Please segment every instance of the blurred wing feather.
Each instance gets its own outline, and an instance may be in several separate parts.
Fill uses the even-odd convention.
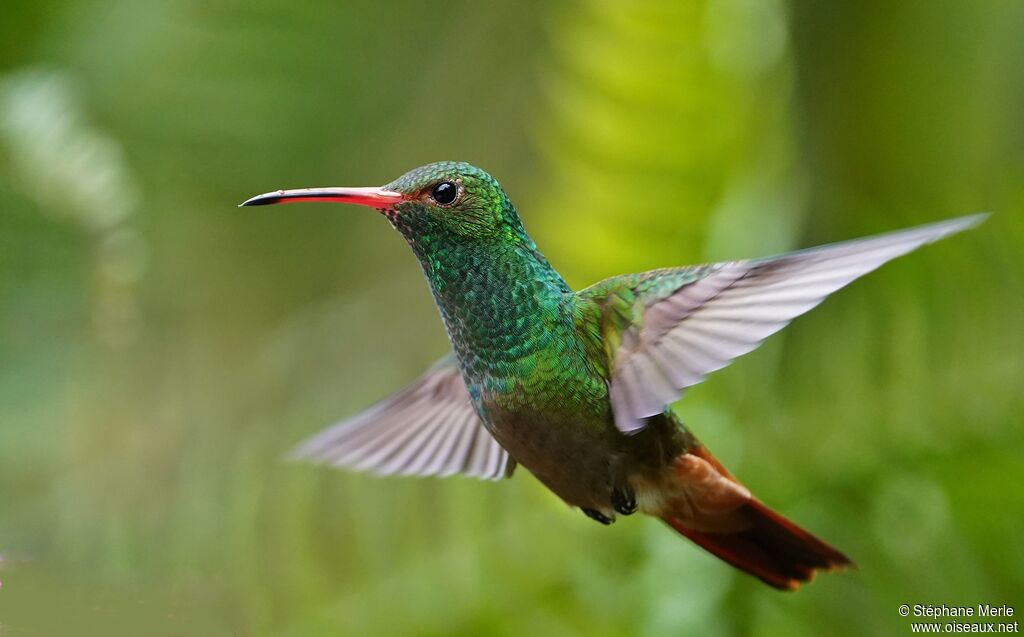
[[[680,398],[685,388],[702,381],[706,375],[728,365],[732,360],[756,348],[766,338],[823,301],[826,296],[881,265],[920,246],[977,225],[987,215],[974,215],[848,242],[833,244],[768,258],[656,271],[639,275],[628,275],[597,284],[579,294],[618,314],[618,346],[611,353],[610,395],[617,427],[626,433],[642,429],[645,419],[662,412],[667,405]],[[608,303],[610,295],[632,302],[627,320],[623,319],[622,303]]]
[[[381,475],[428,476],[447,476],[459,474],[486,480],[496,480],[511,476],[516,463],[486,430],[474,410],[462,378],[452,356],[448,356],[403,390],[355,416],[325,430],[301,443],[291,454],[293,458]]]

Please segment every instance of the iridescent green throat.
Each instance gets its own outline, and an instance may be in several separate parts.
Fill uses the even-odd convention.
[[[400,206],[388,215],[390,221],[405,237],[418,259],[430,286],[472,393],[501,394],[511,392],[515,384],[540,372],[547,374],[549,370],[579,368],[563,358],[576,358],[581,354],[572,320],[572,294],[565,282],[538,251],[523,229],[511,204],[505,199],[501,207],[502,231],[484,236],[466,236],[414,204]]]

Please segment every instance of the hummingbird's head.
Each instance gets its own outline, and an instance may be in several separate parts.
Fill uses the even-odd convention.
[[[432,163],[412,170],[386,185],[378,188],[318,188],[277,191],[254,197],[244,202],[243,206],[272,204],[299,201],[333,201],[362,205],[378,209],[412,243],[427,237],[447,237],[474,240],[515,240],[526,238],[514,207],[500,185],[486,172],[467,163],[445,161]]]
[[[432,163],[410,171],[383,188],[401,194],[404,199],[384,211],[391,223],[409,239],[431,232],[473,239],[501,238],[511,232],[518,234],[521,227],[517,214],[509,199],[496,180],[483,170],[464,162],[445,161]]]

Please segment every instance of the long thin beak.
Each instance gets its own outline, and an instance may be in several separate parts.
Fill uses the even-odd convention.
[[[400,193],[372,187],[360,188],[317,188],[286,190],[280,190],[255,196],[243,202],[240,206],[254,206],[307,201],[326,201],[356,204],[381,209],[402,201],[405,197]]]

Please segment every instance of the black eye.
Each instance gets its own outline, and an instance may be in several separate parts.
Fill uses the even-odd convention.
[[[458,187],[454,182],[446,181],[436,185],[431,192],[431,198],[440,205],[448,205],[454,202],[458,195]]]

